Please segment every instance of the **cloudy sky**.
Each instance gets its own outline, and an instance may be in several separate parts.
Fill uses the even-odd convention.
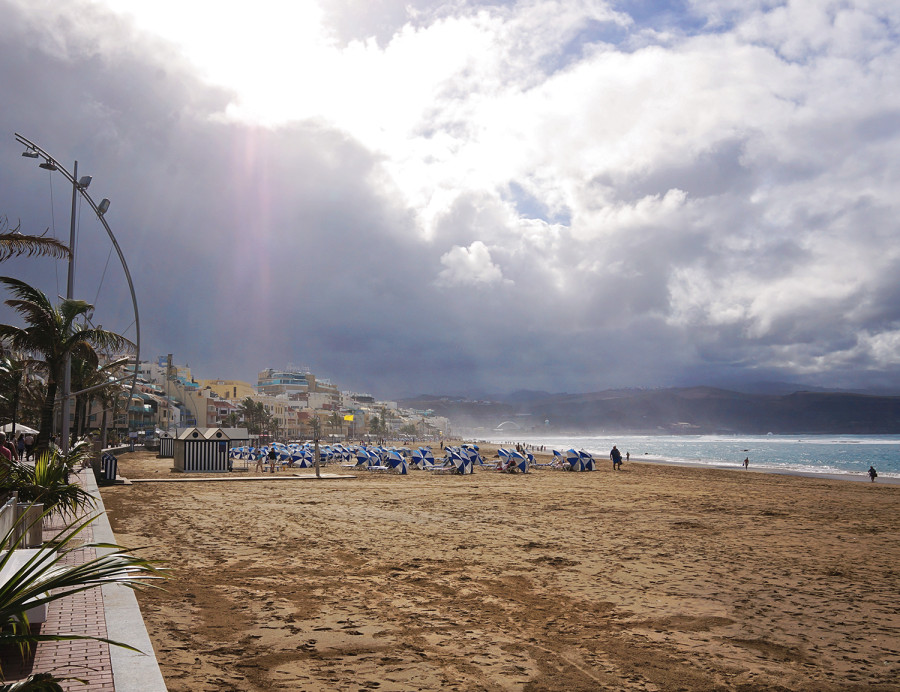
[[[171,353],[201,378],[254,379],[263,367],[306,366],[343,387],[382,396],[502,392],[520,389],[579,392],[609,388],[780,380],[832,387],[900,386],[900,4],[890,0],[711,0],[608,2],[601,0],[328,0],[210,3],[197,0],[0,0],[0,214],[24,231],[68,236],[72,187],[21,156],[16,131],[93,179],[89,194],[113,201],[107,216],[132,271],[139,304],[143,358]],[[86,205],[80,208],[76,295],[97,304],[95,321],[135,338],[125,277],[102,228]],[[33,281],[51,295],[65,293],[65,264],[33,259],[6,262],[0,272]]]

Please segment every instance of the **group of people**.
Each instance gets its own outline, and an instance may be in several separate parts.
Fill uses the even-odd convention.
[[[0,431],[0,453],[7,461],[20,460],[24,461],[33,457],[34,437],[30,434],[20,433],[15,442],[9,439],[5,432]]]

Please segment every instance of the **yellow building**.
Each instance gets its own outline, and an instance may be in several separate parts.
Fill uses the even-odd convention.
[[[235,401],[239,401],[256,395],[256,389],[245,381],[214,379],[212,380],[199,380],[197,381],[201,389],[208,388],[218,396],[223,399]]]

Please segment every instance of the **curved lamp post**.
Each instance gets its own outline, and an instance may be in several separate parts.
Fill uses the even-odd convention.
[[[15,139],[27,148],[21,155],[28,158],[42,158],[41,168],[52,171],[60,171],[73,187],[69,246],[70,252],[66,299],[73,299],[75,258],[76,254],[75,237],[76,202],[78,192],[87,201],[106,231],[119,257],[129,286],[133,307],[136,333],[135,344],[136,349],[134,373],[128,399],[129,405],[134,394],[140,358],[140,328],[138,308],[132,279],[126,261],[119,245],[105,218],[110,202],[105,198],[97,205],[87,192],[92,176],[77,177],[77,160],[74,165],[72,174],[47,152],[37,145],[16,132]],[[107,385],[100,385],[71,393],[71,379],[70,358],[66,359],[62,398],[63,409],[62,414],[61,448],[64,453],[69,450],[69,414],[72,397]],[[126,421],[128,414],[128,406],[126,406]],[[115,382],[125,381],[126,377]]]

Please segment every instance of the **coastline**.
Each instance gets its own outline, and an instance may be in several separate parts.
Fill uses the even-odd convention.
[[[725,465],[721,462],[713,461],[709,463],[676,460],[659,458],[648,456],[642,456],[638,458],[631,458],[630,463],[642,463],[679,466],[703,469],[780,475],[813,478],[851,482],[863,482],[875,485],[900,485],[900,477],[880,473],[873,484],[866,473],[855,474],[847,473],[819,472],[751,465],[746,471],[740,464]]]
[[[568,438],[524,436],[519,442],[535,447],[543,446],[551,456],[553,449],[583,449],[592,453],[599,464],[608,459],[608,447],[616,443],[623,452],[630,448],[632,452],[630,461],[725,470],[744,470],[739,460],[750,454],[750,470],[765,473],[858,482],[871,482],[866,471],[871,462],[879,473],[875,483],[900,484],[900,437],[896,436],[838,436],[826,435],[817,440],[815,436],[771,436],[669,435],[603,435],[597,436],[575,436]],[[492,448],[499,446],[514,447],[517,442],[481,438],[477,443],[488,445]],[[872,457],[860,456],[859,450],[872,452]]]

